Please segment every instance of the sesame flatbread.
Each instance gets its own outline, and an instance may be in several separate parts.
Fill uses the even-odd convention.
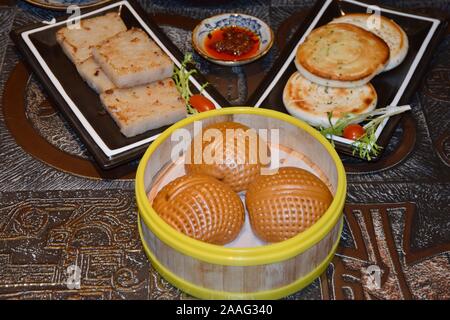
[[[347,14],[335,19],[330,23],[347,23],[352,24],[374,33],[385,41],[389,47],[390,51],[390,55],[389,62],[383,71],[391,70],[401,64],[405,58],[407,54],[409,46],[408,38],[404,30],[396,23],[394,21],[383,16],[378,16],[381,19],[377,22],[375,15],[354,13],[355,14]]]
[[[372,111],[376,107],[377,101],[377,95],[375,89],[370,83],[356,88],[335,88],[322,86],[312,82],[302,76],[299,72],[295,72],[288,81],[283,92],[283,102],[288,112],[292,115],[316,127],[330,127],[327,113],[332,111],[333,115],[332,121],[333,125],[337,119],[348,113],[360,114]]]
[[[389,60],[389,47],[381,38],[372,33],[354,25],[345,23],[337,23],[322,26],[312,31],[306,39],[298,48],[296,55],[295,63],[298,70],[302,75],[311,81],[326,86],[346,88],[357,87],[368,83],[373,77],[384,69]]]

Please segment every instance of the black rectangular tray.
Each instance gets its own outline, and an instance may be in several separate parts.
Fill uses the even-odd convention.
[[[166,127],[151,130],[134,137],[128,138],[122,135],[119,128],[103,107],[97,93],[88,86],[79,75],[74,65],[66,56],[57,42],[55,35],[56,31],[63,26],[69,17],[62,17],[53,24],[49,25],[41,23],[23,27],[12,31],[10,35],[26,61],[47,90],[49,96],[81,138],[102,169],[109,169],[128,162],[141,156],[148,146]],[[93,17],[113,11],[118,11],[127,27],[138,27],[142,29],[166,51],[174,62],[179,65],[184,56],[157,25],[134,0],[116,0],[91,10],[82,11],[81,20],[86,15]],[[229,106],[228,101],[209,84],[203,92],[221,107]],[[194,82],[199,86],[207,82],[198,71],[190,81],[196,92]]]
[[[398,10],[378,7],[382,15],[392,19],[400,25],[408,35],[409,43],[409,52],[401,65],[389,71],[377,75],[371,82],[374,86],[378,95],[378,101],[377,108],[393,105],[400,105],[407,104],[410,100],[422,78],[432,57],[433,52],[442,37],[446,33],[447,22],[438,19],[402,12]],[[312,30],[329,22],[334,18],[340,16],[344,13],[366,13],[369,5],[363,2],[350,0],[319,0],[310,11],[308,16],[299,26],[279,56],[261,84],[248,99],[247,104],[276,110],[287,113],[282,100],[282,93],[288,79],[296,70],[294,59],[297,47]],[[378,135],[377,144],[385,149],[402,115],[401,114],[390,118],[376,130]],[[351,141],[338,137],[333,137],[337,151],[353,156]],[[372,157],[373,162],[381,156],[382,152],[376,157]],[[371,9],[376,9],[372,5]]]

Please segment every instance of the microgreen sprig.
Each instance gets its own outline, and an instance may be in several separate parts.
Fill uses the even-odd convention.
[[[376,131],[378,127],[385,119],[394,115],[402,113],[411,109],[409,105],[403,106],[389,106],[385,108],[376,109],[370,112],[362,114],[358,114],[346,113],[333,124],[332,120],[333,116],[332,112],[327,113],[328,119],[330,126],[328,127],[320,127],[319,129],[320,133],[326,137],[334,145],[333,136],[342,136],[344,130],[349,124],[358,123],[365,121],[369,121],[363,126],[365,133],[352,143],[353,155],[358,154],[359,157],[370,161],[374,157],[378,156],[382,148],[376,143],[377,139]]]
[[[198,112],[193,108],[189,105],[189,100],[192,95],[191,90],[189,86],[189,77],[198,71],[194,70],[196,69],[187,70],[187,65],[192,63],[192,53],[186,53],[183,61],[180,68],[174,65],[174,71],[172,77],[179,92],[181,96],[185,102],[187,109],[187,113],[192,114]]]
[[[174,71],[172,77],[178,90],[186,105],[187,111],[190,114],[194,114],[199,112],[189,104],[190,98],[193,94],[190,88],[190,83],[189,79],[191,75],[196,74],[197,70],[193,68],[188,71],[188,65],[193,63],[193,57],[191,53],[186,53],[183,60],[180,68],[174,65]],[[201,87],[200,92],[209,84],[205,82]]]

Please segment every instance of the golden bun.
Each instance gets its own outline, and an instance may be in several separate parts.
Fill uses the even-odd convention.
[[[260,176],[250,185],[246,195],[246,204],[249,215],[252,228],[254,232],[258,237],[267,242],[279,242],[290,238],[305,230],[315,223],[325,212],[331,203],[333,198],[327,186],[321,180],[311,173],[303,169],[292,167],[281,167],[276,174]]]
[[[265,142],[258,141],[254,158],[251,157],[248,136],[245,135],[250,128],[242,124],[235,122],[220,122],[208,126],[203,129],[203,137],[200,150],[195,150],[195,142],[192,142],[188,150],[187,159],[189,160],[185,165],[186,172],[203,174],[211,176],[227,184],[236,192],[245,191],[250,183],[260,174],[262,168],[266,166],[261,160],[258,148],[262,147],[267,148],[267,155],[269,154],[268,147]],[[206,150],[210,154],[219,154],[223,155],[221,161],[207,162],[203,159],[202,163],[196,163],[195,158],[195,153],[200,151],[202,156]],[[209,129],[215,129],[220,132],[222,139],[207,139],[205,133]],[[235,131],[234,139],[226,139],[226,131],[230,129]],[[238,147],[238,139],[243,144],[243,148]]]
[[[171,226],[178,231],[183,233],[188,236],[198,240],[218,245],[222,245],[232,241],[237,237],[244,223],[245,213],[243,205],[238,195],[227,185],[209,176],[196,174],[189,174],[178,178],[168,184],[161,189],[153,200],[152,206],[159,216]]]

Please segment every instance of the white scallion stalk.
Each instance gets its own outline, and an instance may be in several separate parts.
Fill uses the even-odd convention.
[[[371,120],[366,124],[362,127],[366,130],[371,127],[376,126],[381,123],[384,119],[404,112],[412,109],[410,105],[405,105],[403,106],[389,106],[385,108],[380,108],[366,114],[367,115],[369,115],[365,118],[376,116],[379,115],[379,117],[375,117],[377,118]]]

